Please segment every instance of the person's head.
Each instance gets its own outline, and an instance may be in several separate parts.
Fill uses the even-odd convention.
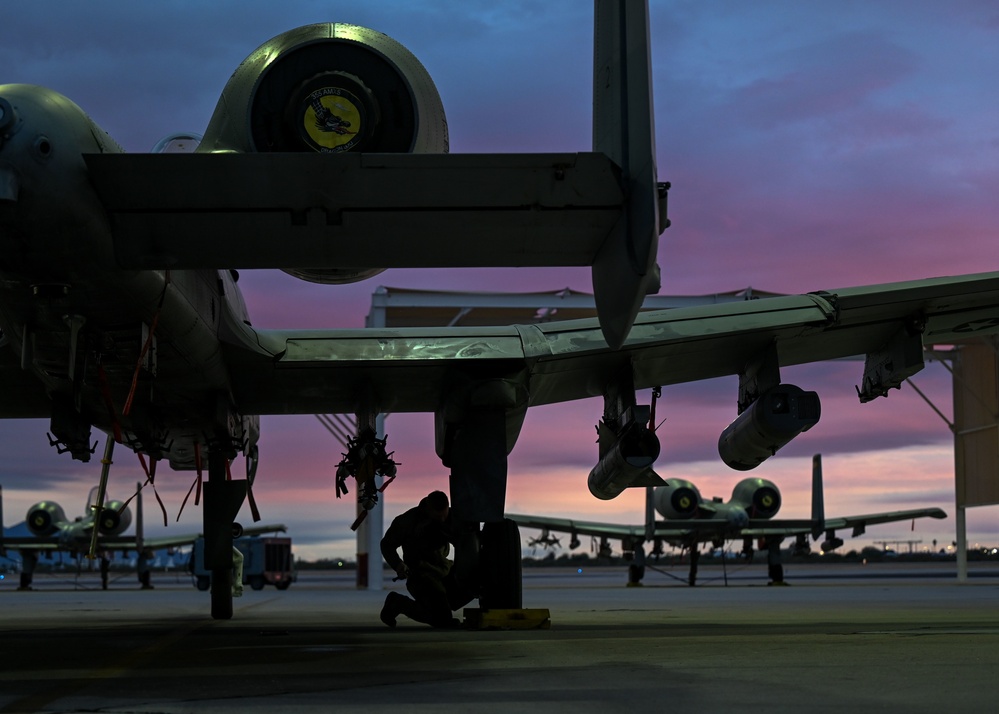
[[[420,502],[420,507],[431,519],[442,523],[447,520],[449,513],[449,501],[447,495],[441,491],[433,491]]]

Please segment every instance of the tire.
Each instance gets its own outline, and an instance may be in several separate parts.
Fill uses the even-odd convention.
[[[211,578],[208,576],[198,576],[196,582],[196,586],[199,591],[208,591],[211,585]]]
[[[291,580],[283,580],[274,584],[278,590],[287,590],[291,584]]]
[[[519,529],[516,523],[509,519],[498,522],[485,523],[482,528],[480,558],[480,606],[484,609],[522,609],[522,559]]]
[[[232,577],[231,568],[216,568],[212,570],[211,587],[211,615],[214,620],[230,620],[233,614],[232,587],[231,583]]]
[[[262,575],[254,575],[249,578],[248,582],[250,586],[253,590],[258,591],[263,589],[265,585],[264,579]]]

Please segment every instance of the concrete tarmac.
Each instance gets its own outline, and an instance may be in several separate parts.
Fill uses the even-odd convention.
[[[525,570],[525,606],[550,608],[552,629],[523,631],[434,630],[402,618],[393,631],[377,619],[386,592],[356,590],[352,573],[302,573],[288,591],[246,589],[230,622],[209,619],[209,593],[197,591],[187,578],[158,574],[152,591],[139,591],[133,574],[115,580],[109,590],[91,589],[98,581],[39,575],[34,592],[16,592],[16,577],[0,582],[0,712],[145,712],[149,713],[317,711],[496,712],[632,712],[665,709],[676,712],[977,712],[995,712],[999,654],[999,575],[993,568],[961,585],[952,577],[953,563],[902,568],[849,566],[789,568],[789,587],[767,587],[760,565],[728,574],[726,587],[718,567],[702,567],[702,584],[695,588],[650,571],[643,587],[625,588],[626,572],[615,568]]]

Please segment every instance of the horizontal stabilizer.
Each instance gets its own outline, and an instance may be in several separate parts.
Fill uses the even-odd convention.
[[[123,267],[140,269],[187,268],[341,268],[589,266],[620,217],[624,201],[613,162],[601,154],[367,154],[269,153],[265,154],[106,154],[85,156],[93,183],[111,219],[116,258]]]

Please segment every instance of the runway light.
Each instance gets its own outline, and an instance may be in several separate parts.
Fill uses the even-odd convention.
[[[582,574],[583,571],[582,568],[578,568],[577,570],[577,574]]]

